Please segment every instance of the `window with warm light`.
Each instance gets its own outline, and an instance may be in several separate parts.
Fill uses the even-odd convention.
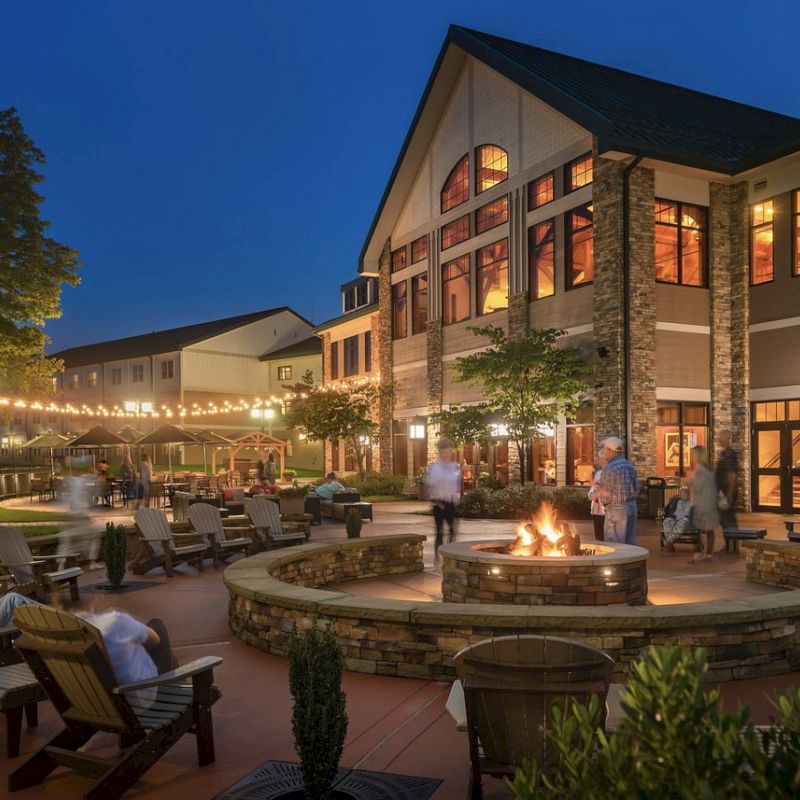
[[[508,307],[508,239],[503,239],[478,250],[476,255],[477,283],[477,315],[482,315],[491,313]]]
[[[443,213],[465,202],[469,199],[469,158],[466,154],[455,166],[445,182],[441,192],[441,212]]]
[[[422,273],[413,277],[411,285],[412,296],[411,300],[412,310],[412,335],[423,333],[426,328],[428,305],[428,278],[426,273]]]
[[[292,380],[292,365],[284,365],[282,366],[278,366],[277,370],[277,374],[278,380]]]
[[[345,338],[343,342],[344,368],[344,377],[350,377],[358,374],[359,370],[359,336],[355,335],[350,337]]]
[[[476,214],[476,233],[479,234],[498,226],[508,221],[508,195],[503,195],[502,197],[477,209]]]
[[[93,370],[88,373],[87,378],[87,388],[93,389],[97,387],[98,383],[98,372]]]
[[[470,215],[465,215],[443,226],[441,230],[441,249],[444,250],[453,246],[470,238]]]
[[[122,369],[118,367],[113,367],[110,371],[112,385],[121,385],[122,381]]]
[[[660,282],[702,287],[706,285],[706,242],[707,212],[705,208],[671,201],[656,199],[655,204],[655,260],[656,280]]]
[[[72,374],[69,378],[69,388],[72,390],[77,390],[80,385],[80,376],[77,374]]]
[[[407,285],[404,280],[403,282],[392,285],[392,335],[394,340],[405,338],[407,335]]]
[[[529,228],[529,253],[530,287],[531,299],[536,300],[555,295],[555,219],[550,219]]]
[[[554,173],[550,172],[528,184],[528,210],[530,211],[545,205],[554,200]]]
[[[793,270],[792,274],[797,277],[800,277],[800,190],[793,191],[793,210],[792,223],[793,233]]]
[[[449,325],[470,318],[470,259],[468,254],[442,265],[442,296],[443,304],[442,313],[443,325]]]
[[[476,194],[483,192],[508,179],[508,153],[502,148],[496,145],[486,144],[476,148]]]
[[[751,284],[756,285],[771,282],[774,278],[773,201],[769,199],[753,205],[751,211]]]
[[[565,191],[570,192],[592,183],[593,179],[593,161],[591,152],[568,163],[565,168]]]
[[[407,264],[406,255],[406,248],[402,247],[391,252],[391,271],[394,272],[398,271],[404,268]]]
[[[593,209],[591,203],[566,212],[566,238],[567,242],[566,263],[567,289],[589,284],[593,281]]]
[[[329,351],[330,369],[330,377],[336,380],[339,376],[339,342],[331,342]]]
[[[161,362],[161,379],[164,380],[172,379],[174,376],[174,364],[173,360],[168,360]]]
[[[428,256],[428,238],[426,234],[412,241],[411,246],[411,264],[416,263],[427,258]]]

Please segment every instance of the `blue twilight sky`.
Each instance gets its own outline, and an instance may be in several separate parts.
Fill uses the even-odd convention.
[[[29,133],[47,155],[44,213],[55,237],[82,252],[82,284],[63,293],[64,316],[47,325],[55,349],[287,304],[316,323],[339,313],[338,285],[356,274],[358,252],[449,23],[454,22],[800,117],[800,79],[797,72],[800,2],[774,0],[679,3],[494,0],[487,2],[436,0],[304,2],[179,0],[123,2],[42,0],[5,5],[0,53],[0,107],[16,106]]]

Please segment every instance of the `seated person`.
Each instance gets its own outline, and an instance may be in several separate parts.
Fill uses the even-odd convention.
[[[315,491],[318,496],[325,500],[331,501],[334,494],[340,492],[345,491],[345,487],[337,481],[335,473],[331,472],[326,475],[325,482],[321,485],[316,487]]]
[[[662,525],[662,532],[665,542],[672,543],[682,534],[688,532],[691,526],[690,513],[690,495],[688,487],[682,486],[678,494],[670,500],[665,509],[665,514]]]

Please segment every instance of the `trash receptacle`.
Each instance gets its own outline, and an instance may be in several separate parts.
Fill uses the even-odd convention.
[[[665,508],[665,493],[666,483],[664,479],[659,477],[647,477],[647,516],[651,518],[657,517],[659,510]]]

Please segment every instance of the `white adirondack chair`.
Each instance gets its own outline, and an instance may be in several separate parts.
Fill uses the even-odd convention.
[[[254,542],[250,536],[234,538],[229,538],[222,522],[222,518],[218,508],[206,503],[195,503],[188,508],[188,517],[197,532],[208,537],[210,542],[215,566],[219,567],[220,563],[238,551],[243,551],[245,555],[249,555]]]
[[[134,513],[134,520],[140,532],[144,552],[134,565],[133,570],[135,574],[143,574],[158,566],[163,566],[167,576],[172,578],[174,565],[184,562],[194,564],[200,571],[204,570],[203,560],[207,556],[210,546],[207,539],[196,533],[179,534],[170,529],[165,511],[153,508],[141,508]]]
[[[246,503],[246,512],[250,519],[257,536],[259,543],[263,543],[267,550],[271,549],[272,545],[301,544],[307,540],[305,524],[301,523],[283,523],[280,517],[278,506],[275,502],[263,496],[255,496]]]

